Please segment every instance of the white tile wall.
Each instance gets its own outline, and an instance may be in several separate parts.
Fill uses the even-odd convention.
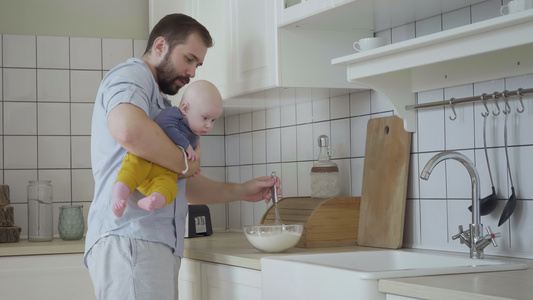
[[[67,103],[39,103],[37,106],[37,127],[39,135],[70,135],[70,105]]]
[[[64,37],[38,36],[37,39],[37,68],[53,68],[68,69],[69,65],[69,37]]]
[[[3,99],[6,101],[35,101],[37,92],[36,85],[37,87],[37,78],[35,69],[17,69],[3,68],[3,90],[4,94]]]
[[[81,38],[72,37],[70,40],[70,69],[83,69],[102,70],[102,39],[96,38]]]
[[[36,36],[16,35],[3,35],[3,45],[2,43],[3,51],[3,67],[36,68]]]
[[[70,82],[69,78],[70,74],[68,69],[56,70],[58,69],[38,69],[37,72],[37,101],[58,102],[69,102],[70,96]],[[68,65],[68,59],[67,61],[67,67]]]
[[[36,122],[37,124],[36,113],[36,103],[24,102],[5,102],[4,105],[4,119],[5,123],[4,128],[4,134],[23,135],[33,135],[37,134],[37,129]]]
[[[108,70],[125,61],[129,58],[133,57],[133,41],[129,39],[102,39],[102,55],[103,69]]]
[[[0,181],[10,186],[11,200],[15,208],[15,224],[22,227],[21,238],[27,237],[27,220],[26,189],[28,180],[43,179],[51,179],[54,186],[54,213],[57,219],[60,205],[72,202],[84,205],[84,214],[87,215],[93,195],[94,184],[92,175],[90,157],[90,127],[94,98],[105,70],[134,55],[138,57],[142,56],[146,47],[146,40],[122,40],[91,38],[18,35],[5,35],[0,35],[0,99],[3,103],[0,107],[0,130],[2,137],[0,141]],[[208,138],[219,138],[213,143],[205,142],[213,153],[208,153],[211,160],[205,159],[214,166],[224,166],[224,148],[219,146],[219,151],[215,153],[211,148],[216,149],[215,145],[223,145],[223,136],[213,136]],[[224,133],[224,120],[214,131],[220,135]]]
[[[101,81],[103,77],[101,71],[77,70],[70,70],[70,88],[71,92],[70,101],[73,102],[94,102],[94,91],[97,91]]]

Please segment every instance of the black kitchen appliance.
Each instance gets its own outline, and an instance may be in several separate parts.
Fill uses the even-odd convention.
[[[209,208],[207,205],[194,205],[190,204],[188,208],[189,209],[188,214],[186,220],[185,233],[185,237],[190,238],[201,236],[209,236],[213,234]]]

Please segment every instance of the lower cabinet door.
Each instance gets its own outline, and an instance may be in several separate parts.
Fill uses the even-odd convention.
[[[258,300],[262,299],[261,284],[261,272],[257,270],[229,266],[220,264],[202,263],[202,300]]]
[[[5,257],[0,258],[0,299],[28,299],[81,300],[94,300],[95,298],[93,285],[88,271],[84,265],[83,260],[83,254],[43,255]]]
[[[201,263],[197,261],[190,259],[186,258],[182,258],[178,280],[179,299],[190,300],[201,300],[201,279]]]

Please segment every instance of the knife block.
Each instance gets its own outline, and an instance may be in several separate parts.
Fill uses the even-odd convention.
[[[338,197],[326,199],[321,198],[301,197],[289,197],[278,200],[278,208],[281,220],[285,224],[295,224],[300,223],[304,224],[304,229],[301,237],[296,247],[310,248],[319,247],[327,247],[356,246],[357,239],[359,219],[360,197]],[[275,209],[273,204],[262,217],[261,223],[266,225],[275,223]]]

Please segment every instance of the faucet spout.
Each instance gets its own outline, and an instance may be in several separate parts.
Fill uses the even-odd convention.
[[[471,179],[472,191],[472,224],[480,224],[479,196],[480,192],[479,181],[479,175],[474,165],[471,160],[464,155],[460,153],[451,151],[444,151],[433,156],[426,164],[421,173],[420,177],[421,179],[428,180],[431,173],[435,166],[441,162],[448,159],[453,159],[461,163],[467,170],[469,174]]]
[[[444,151],[433,156],[426,164],[421,173],[420,178],[426,180],[428,180],[431,173],[435,166],[444,160],[451,159],[458,161],[466,168],[471,178],[472,194],[472,223],[469,230],[463,233],[462,230],[457,237],[461,237],[462,242],[468,245],[470,249],[470,258],[483,258],[483,248],[486,246],[485,243],[480,243],[484,240],[483,233],[483,225],[481,224],[480,217],[479,194],[480,196],[479,175],[477,170],[471,160],[464,155],[453,151]]]

